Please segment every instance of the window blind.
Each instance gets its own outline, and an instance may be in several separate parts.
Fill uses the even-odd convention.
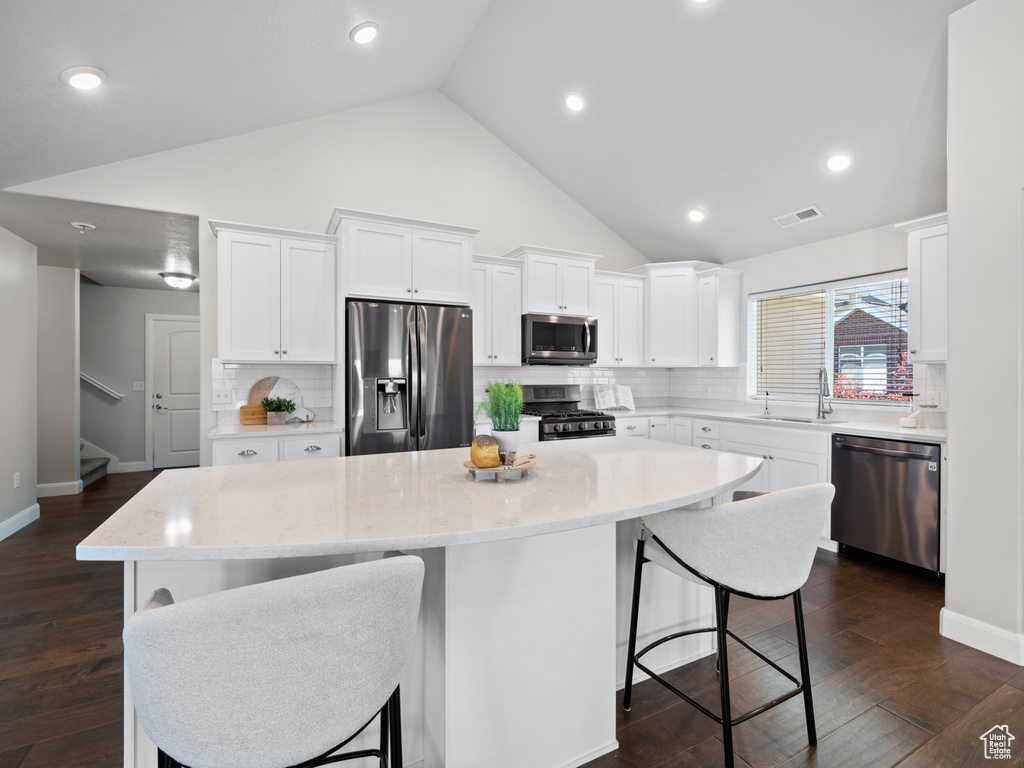
[[[757,299],[757,395],[816,395],[818,370],[828,363],[827,339],[831,314],[828,304],[828,292],[823,289]]]

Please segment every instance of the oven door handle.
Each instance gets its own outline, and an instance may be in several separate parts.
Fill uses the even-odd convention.
[[[931,460],[930,454],[926,454],[900,451],[866,446],[857,446],[846,444],[839,446],[843,449],[858,452],[863,452],[875,455],[898,458],[903,458],[923,460]]]

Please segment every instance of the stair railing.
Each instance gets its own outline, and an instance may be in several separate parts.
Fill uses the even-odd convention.
[[[123,393],[120,393],[111,388],[94,378],[80,371],[80,378],[116,400],[120,400],[124,397]]]

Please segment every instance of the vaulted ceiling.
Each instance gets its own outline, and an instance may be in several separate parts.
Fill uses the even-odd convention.
[[[945,208],[946,18],[969,0],[784,0],[655,0],[627,3],[604,0],[358,0],[177,0],[173,2],[36,0],[4,0],[0,43],[0,132],[0,188],[102,164],[438,89],[651,260],[695,258],[726,262],[933,213]],[[73,92],[57,79],[61,70],[80,63],[100,67],[109,77],[101,92]],[[815,204],[825,216],[784,230],[772,218]],[[369,18],[380,24],[380,36],[368,47],[351,44],[348,30]],[[825,158],[840,150],[853,156],[851,169],[838,174],[825,169]],[[584,94],[587,108],[575,114],[564,107],[568,90]],[[685,218],[691,206],[708,213],[700,225]]]

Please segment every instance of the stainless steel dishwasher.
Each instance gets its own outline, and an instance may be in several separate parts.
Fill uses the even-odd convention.
[[[836,489],[831,516],[831,537],[841,545],[841,551],[849,547],[924,569],[935,575],[939,575],[939,540],[940,446],[936,445],[834,434],[832,450],[832,482]]]

